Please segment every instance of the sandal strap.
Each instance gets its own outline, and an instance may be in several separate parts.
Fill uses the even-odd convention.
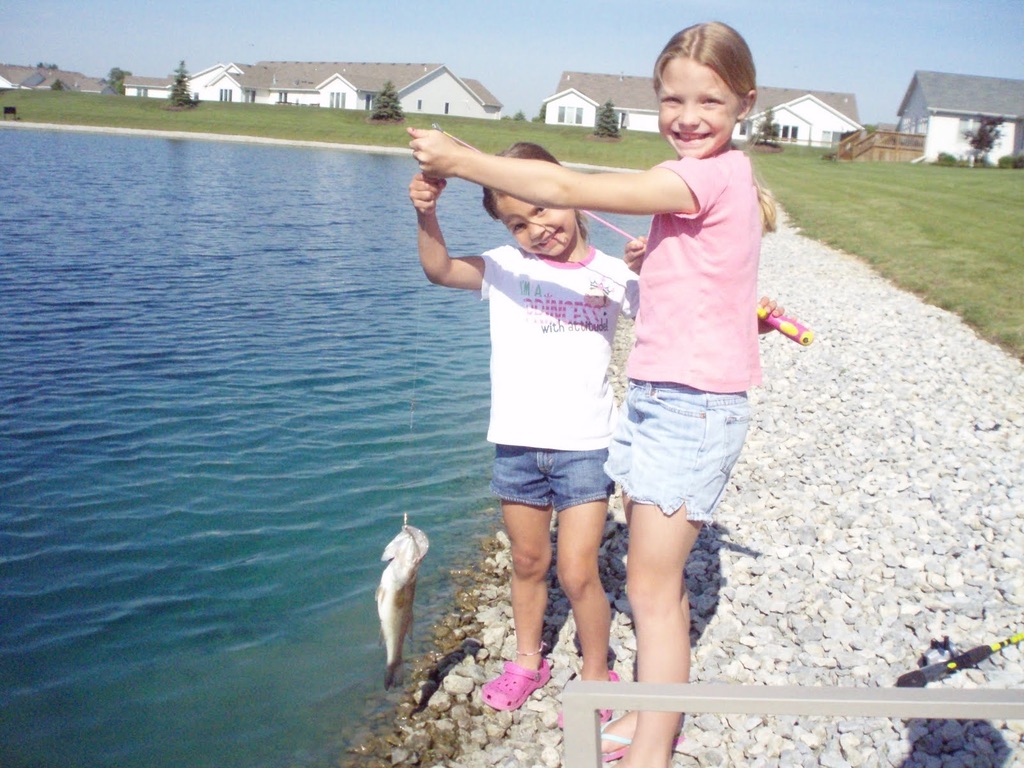
[[[534,682],[541,680],[544,667],[548,662],[544,659],[540,668],[536,670],[527,669],[511,661],[506,661],[504,667],[505,673],[525,678]]]
[[[601,740],[605,740],[626,746],[630,746],[632,743],[632,739],[612,734],[602,732],[600,736]]]

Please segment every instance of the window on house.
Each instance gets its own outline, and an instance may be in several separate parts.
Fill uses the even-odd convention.
[[[959,121],[959,131],[961,136],[967,133],[976,133],[976,132],[980,126],[980,120],[976,118],[961,118]]]
[[[739,136],[745,136],[748,134],[749,126],[750,125],[749,121],[744,121],[740,123],[739,130]]]
[[[143,97],[148,97],[148,88],[139,88],[137,92],[137,95]]]
[[[372,106],[372,95],[369,94],[365,96],[365,103],[364,107],[367,111],[371,110]]]
[[[583,120],[583,109],[580,107],[559,107],[558,122],[564,124],[582,124]]]
[[[278,103],[284,104],[288,103],[288,93],[283,91],[278,93]]]
[[[444,107],[444,114],[447,115],[449,114],[449,110],[450,104],[447,102],[445,102]]]
[[[417,111],[422,111],[423,107],[423,104],[422,99],[418,99],[417,102]]]
[[[219,94],[219,100],[222,102],[229,102],[233,101],[233,94],[231,89],[220,89]]]
[[[244,95],[244,103],[255,103],[255,89],[245,89],[243,93]]]
[[[343,93],[332,92],[330,95],[330,108],[334,108],[343,109],[345,105],[345,94]]]

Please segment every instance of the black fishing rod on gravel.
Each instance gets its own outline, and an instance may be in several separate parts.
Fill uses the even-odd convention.
[[[995,643],[975,647],[961,654],[954,655],[947,636],[941,643],[933,641],[930,649],[922,658],[922,668],[901,675],[896,682],[896,687],[925,687],[928,683],[943,679],[962,669],[975,668],[982,661],[1007,647],[1021,643],[1024,639],[1024,631]],[[953,655],[947,661],[928,663],[931,651]]]

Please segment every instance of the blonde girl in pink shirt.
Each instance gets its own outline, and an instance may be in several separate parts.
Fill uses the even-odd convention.
[[[539,205],[654,216],[648,237],[629,243],[627,254],[645,251],[640,278],[641,303],[635,327],[635,344],[626,367],[631,382],[604,468],[623,490],[630,530],[626,584],[638,640],[637,670],[641,682],[682,683],[690,680],[689,602],[683,575],[685,564],[703,524],[711,521],[745,439],[749,417],[746,390],[761,383],[758,336],[756,285],[762,231],[774,230],[775,206],[756,184],[748,157],[731,145],[734,126],[749,114],[756,100],[756,75],[751,53],[743,38],[729,26],[714,22],[687,27],[668,42],[655,63],[654,84],[659,101],[659,130],[678,157],[639,174],[581,174],[552,164],[496,157],[469,151],[437,131],[409,130],[414,156],[425,176],[462,178]],[[667,768],[680,737],[681,714],[640,711],[608,724],[604,730],[605,761],[623,758],[623,766]]]

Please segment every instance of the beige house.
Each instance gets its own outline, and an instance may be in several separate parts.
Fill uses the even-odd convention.
[[[310,106],[339,109],[370,110],[375,96],[388,80],[396,87],[404,113],[408,115],[417,113],[495,119],[501,118],[502,105],[479,81],[460,78],[443,64],[404,64],[382,63],[262,61],[255,64],[217,64],[189,76],[189,90],[199,101],[211,101]],[[126,77],[125,95],[167,98],[173,79]]]

